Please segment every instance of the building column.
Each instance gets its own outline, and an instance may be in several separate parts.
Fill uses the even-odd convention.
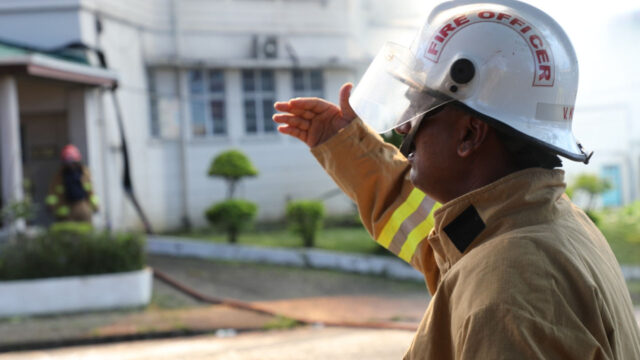
[[[3,205],[5,206],[12,203],[24,200],[22,159],[21,146],[19,108],[16,80],[11,76],[2,76],[0,79],[0,142],[1,146],[2,190]],[[25,225],[24,220],[19,220],[13,224],[9,224],[9,230],[19,230],[23,229]]]

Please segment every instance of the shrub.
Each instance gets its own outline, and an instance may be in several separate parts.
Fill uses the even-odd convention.
[[[216,227],[226,231],[228,235],[228,239],[230,243],[236,243],[238,233],[243,230],[250,228],[257,212],[257,205],[251,202],[244,200],[232,199],[215,204],[206,211],[206,217],[209,222]]]
[[[55,234],[62,234],[67,233],[79,235],[87,235],[93,233],[93,227],[90,223],[84,222],[65,221],[61,222],[56,222],[51,225],[48,232]]]
[[[291,229],[302,238],[305,247],[313,247],[316,236],[322,225],[324,214],[324,207],[322,203],[318,201],[295,201],[297,202],[292,202],[287,205],[286,216],[291,225]]]
[[[113,235],[106,233],[92,233],[81,234],[71,231],[57,231],[30,238],[20,238],[4,245],[0,253],[0,279],[7,280],[42,278],[85,275],[122,272],[139,270],[145,266],[144,238],[140,235],[134,234],[125,234]]]
[[[636,202],[617,209],[607,209],[598,213],[598,217],[601,219],[597,224],[600,229],[607,239],[620,263],[635,264],[640,263],[640,202]]]
[[[571,186],[566,191],[569,196],[572,197],[578,192],[585,192],[588,196],[588,201],[584,209],[587,214],[594,222],[598,221],[597,217],[593,211],[594,202],[597,197],[612,188],[612,184],[609,180],[600,178],[596,175],[590,174],[580,174],[575,180]]]
[[[244,177],[253,176],[257,176],[258,172],[246,155],[240,151],[236,150],[229,150],[220,154],[214,158],[209,168],[208,175],[222,177],[227,181],[228,189],[227,198],[229,199],[233,198],[238,181]]]

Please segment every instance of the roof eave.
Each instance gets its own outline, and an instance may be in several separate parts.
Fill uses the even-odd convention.
[[[4,68],[13,71],[20,67],[27,74],[33,76],[46,78],[92,86],[111,87],[117,85],[117,77],[115,72],[108,70],[70,62],[49,57],[38,54],[28,54],[0,59],[0,69]]]

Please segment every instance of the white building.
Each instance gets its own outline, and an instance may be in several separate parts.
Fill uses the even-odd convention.
[[[287,199],[321,198],[337,187],[315,162],[305,145],[277,133],[271,119],[273,101],[298,96],[321,96],[336,103],[338,90],[344,82],[357,80],[375,52],[388,39],[407,44],[434,2],[419,1],[361,0],[0,0],[0,132],[2,136],[2,198],[5,205],[22,197],[21,183],[25,177],[34,183],[34,199],[41,203],[58,163],[58,152],[69,141],[79,146],[93,175],[94,186],[103,203],[94,223],[115,228],[138,228],[142,225],[122,189],[122,147],[113,102],[107,90],[109,85],[118,82],[117,95],[122,111],[134,189],[155,230],[165,230],[188,224],[204,226],[203,210],[225,197],[225,183],[206,176],[211,159],[224,149],[239,148],[249,156],[261,173],[258,177],[244,180],[238,195],[259,203],[261,220],[281,218]],[[619,205],[640,197],[640,110],[638,102],[640,72],[632,60],[638,56],[617,56],[598,65],[582,66],[576,132],[585,145],[596,152],[590,167],[565,163],[570,178],[580,172],[594,172],[618,178]],[[597,28],[598,43],[576,43],[580,61],[602,51],[619,52],[621,48],[639,56],[639,49],[622,45],[638,38],[640,23],[636,14],[604,30]],[[86,51],[84,60],[43,52],[78,42],[105,52],[109,70],[101,69],[96,54]],[[353,211],[350,200],[340,194],[324,201],[330,212]],[[597,70],[599,65],[608,72],[605,80]],[[624,26],[626,39],[618,36],[619,27]],[[47,221],[44,210],[39,221]]]
[[[626,12],[607,19],[590,28],[583,28],[584,34],[576,44],[581,68],[580,75],[580,85],[574,119],[574,133],[587,149],[595,151],[589,166],[564,161],[569,181],[580,173],[591,173],[609,179],[614,187],[600,199],[600,204],[606,206],[621,206],[640,199],[640,68],[637,64],[637,60],[640,56],[640,47],[635,45],[640,41],[640,5],[634,11]]]
[[[14,56],[2,56],[0,88],[1,109],[3,166],[2,170],[4,206],[21,198],[23,177],[32,181],[35,201],[42,204],[52,176],[58,165],[58,152],[69,141],[79,146],[93,175],[94,186],[103,203],[95,219],[96,225],[117,228],[137,228],[142,224],[122,191],[122,147],[113,102],[106,87],[117,79],[117,96],[121,106],[135,192],[156,231],[188,224],[203,226],[205,208],[225,197],[224,181],[207,177],[209,163],[217,153],[232,148],[242,149],[260,170],[260,176],[243,181],[239,195],[258,203],[260,219],[281,218],[287,200],[321,198],[337,189],[303,144],[277,133],[271,119],[273,102],[297,96],[321,96],[335,102],[342,83],[355,80],[370,58],[365,28],[369,21],[366,9],[372,9],[374,16],[379,2],[348,0],[230,0],[212,1],[190,0],[0,0],[0,38],[7,48],[22,55],[23,68],[42,61],[68,71],[62,76],[51,76],[46,72],[15,71]],[[86,52],[88,61],[78,65],[44,52],[78,42],[103,51],[110,70],[101,69],[94,53]],[[352,212],[351,201],[339,194],[324,201],[330,212]],[[393,22],[375,22],[378,31]],[[46,222],[46,211],[42,209],[39,220]]]

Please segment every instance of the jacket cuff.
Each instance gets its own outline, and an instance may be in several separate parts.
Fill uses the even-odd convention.
[[[342,156],[349,154],[358,148],[360,152],[364,148],[369,148],[376,145],[379,146],[380,142],[383,141],[381,137],[366,125],[360,118],[356,118],[348,125],[328,140],[321,144],[310,149],[312,153],[323,167],[326,169],[327,162],[336,156]]]

